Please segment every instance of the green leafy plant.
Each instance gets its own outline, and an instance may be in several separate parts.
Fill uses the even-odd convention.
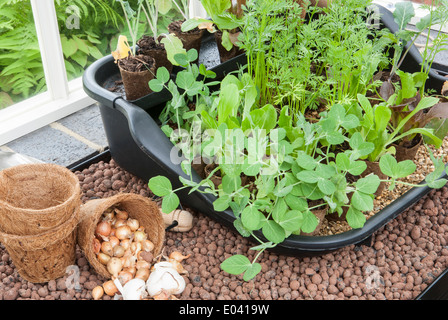
[[[391,191],[399,184],[414,185],[401,181],[417,169],[412,161],[396,162],[392,143],[411,135],[419,133],[431,139],[435,147],[440,147],[442,141],[431,128],[412,126],[422,112],[437,105],[438,99],[434,97],[424,97],[391,127],[392,111],[387,103],[372,103],[365,94],[380,84],[374,82],[374,74],[386,64],[385,56],[389,38],[383,34],[372,38],[372,34],[362,27],[364,3],[349,1],[347,7],[338,12],[343,23],[338,25],[338,15],[325,12],[331,19],[315,28],[318,24],[303,25],[298,7],[289,0],[277,1],[248,1],[242,24],[241,44],[248,54],[247,72],[243,67],[238,73],[226,75],[220,82],[206,82],[198,77],[213,78],[203,66],[198,67],[190,64],[198,56],[192,52],[173,56],[184,68],[173,81],[163,69],[149,85],[157,92],[165,88],[173,95],[161,116],[164,131],[171,139],[175,151],[182,151],[181,166],[186,176],[178,177],[182,187],[174,189],[169,179],[160,175],[149,179],[148,186],[156,195],[162,197],[162,211],[168,213],[177,208],[180,202],[177,192],[187,189],[189,193],[198,192],[214,195],[213,209],[218,212],[230,210],[234,216],[234,227],[242,236],[254,239],[258,244],[250,249],[257,252],[252,260],[242,255],[231,256],[220,265],[222,269],[231,274],[242,274],[245,281],[253,279],[262,269],[257,260],[264,251],[275,247],[289,237],[313,232],[320,222],[315,213],[321,209],[326,213],[346,214],[346,219],[351,228],[362,228],[366,221],[365,213],[373,211],[375,194],[381,182],[389,181]],[[288,102],[293,98],[282,96],[277,77],[268,85],[272,70],[283,71],[285,80],[287,68],[302,71],[308,77],[289,78],[305,84],[300,90],[307,90],[314,86],[324,85],[329,94],[319,91],[313,100],[322,100],[325,108],[311,119],[301,107],[292,108]],[[439,188],[446,184],[446,179],[439,179],[445,169],[443,161],[431,155],[435,169],[420,186]],[[389,179],[381,180],[377,174],[364,175],[367,168],[366,159],[379,162],[380,169]],[[338,51],[338,44],[349,47],[358,42],[360,46],[351,52],[355,57],[351,60]],[[202,177],[198,182],[191,177],[196,164],[204,164],[206,170],[196,172]],[[284,61],[293,62],[292,56],[299,51],[305,61],[292,66]],[[359,20],[353,18],[348,12],[359,14]],[[313,29],[317,35],[315,42],[311,42]],[[407,83],[401,97],[406,97]],[[280,45],[273,43],[280,39],[284,42]],[[210,89],[211,85],[218,87],[215,92]],[[310,41],[304,44],[297,39]],[[360,35],[351,37],[358,30]],[[200,158],[203,163],[195,163]]]
[[[401,2],[396,4],[396,8],[393,14],[399,28],[398,32],[390,36],[394,41],[394,50],[393,63],[390,77],[392,77],[400,67],[410,49],[420,35],[426,35],[426,42],[422,54],[423,62],[421,66],[421,72],[428,74],[436,55],[440,52],[446,49],[448,42],[448,37],[445,33],[441,32],[441,28],[448,22],[448,2],[444,0],[431,1],[431,5],[426,5],[422,6],[430,12],[415,24],[417,30],[412,30],[408,28],[408,24],[415,16],[415,11],[412,2]],[[439,29],[436,36],[432,41],[431,46],[429,42],[431,38],[431,28],[436,25],[440,25]],[[425,91],[425,80],[420,87],[420,94],[423,95]]]
[[[8,94],[14,103],[36,94],[44,91],[46,87],[44,74],[30,2],[23,0],[8,0],[0,2],[0,90]],[[115,3],[104,0],[97,1],[83,0],[74,0],[70,2],[70,6],[73,10],[69,12],[67,3],[59,0],[55,2],[57,19],[60,26],[61,42],[65,60],[65,64],[69,80],[81,76],[87,66],[94,61],[110,52],[110,42],[123,21],[119,12],[119,8]],[[79,28],[69,28],[65,25],[71,13],[79,20]]]
[[[186,20],[182,25],[182,31],[186,32],[197,27],[202,28],[206,28],[209,32],[214,33],[219,30],[222,31],[222,44],[229,52],[235,44],[238,33],[235,37],[233,30],[238,28],[240,25],[237,20],[238,16],[236,11],[232,5],[232,1],[226,0],[204,0],[200,2],[209,16],[210,16],[211,20],[199,18],[194,18]],[[241,4],[239,4],[240,8]]]

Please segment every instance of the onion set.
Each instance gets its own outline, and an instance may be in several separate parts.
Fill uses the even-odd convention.
[[[116,299],[131,300],[140,300],[147,299],[162,300],[175,299],[174,295],[179,294],[185,289],[185,281],[181,275],[187,273],[181,263],[191,255],[184,256],[179,252],[173,252],[167,257],[161,254],[156,264],[152,265],[154,261],[154,244],[149,238],[144,228],[137,219],[132,218],[127,211],[117,208],[109,208],[102,216],[96,227],[92,246],[99,262],[104,265],[111,276],[111,280],[105,282],[102,286],[92,290],[92,296],[95,300],[99,300],[105,294]],[[162,257],[167,261],[160,261]]]

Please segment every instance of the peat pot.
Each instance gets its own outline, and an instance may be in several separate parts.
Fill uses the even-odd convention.
[[[174,188],[180,187],[179,176],[187,178],[179,165],[171,163],[170,155],[173,145],[161,130],[157,121],[159,114],[171,97],[167,91],[151,94],[135,101],[126,101],[119,95],[104,88],[105,84],[116,78],[118,71],[114,65],[113,58],[109,56],[98,60],[86,70],[83,78],[84,88],[88,95],[98,101],[109,145],[111,156],[122,168],[146,181],[155,176],[162,175],[170,179]],[[370,244],[372,234],[428,193],[431,189],[422,187],[412,189],[368,220],[363,228],[349,231],[341,234],[326,236],[313,236],[293,235],[277,246],[271,251],[283,254],[297,256],[321,255],[354,244]],[[229,228],[234,229],[233,223],[235,219],[232,211],[214,212],[212,204],[216,198],[212,195],[195,192],[190,195],[185,189],[178,193],[182,204],[207,215]],[[243,54],[210,68],[217,74],[217,78],[221,79],[230,72],[247,63],[245,55]],[[412,47],[401,68],[410,72],[416,71],[422,59],[417,47]],[[429,75],[428,86],[435,89],[439,92],[446,79],[433,68]],[[379,5],[382,16],[381,21],[383,27],[387,27],[393,32],[397,30],[392,13]],[[211,61],[207,55],[216,54],[216,50],[212,53],[208,50],[201,49],[200,60]],[[193,178],[200,182],[200,176],[193,172]],[[263,238],[260,232],[257,236]]]

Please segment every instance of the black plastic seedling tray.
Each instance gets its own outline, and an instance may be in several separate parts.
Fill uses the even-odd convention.
[[[105,88],[109,84],[119,78],[119,72],[111,55],[97,61],[87,69],[83,77],[84,87],[87,94],[98,102],[109,146],[111,156],[119,166],[142,179],[148,181],[152,176],[163,175],[170,179],[174,188],[180,187],[179,176],[187,178],[180,166],[172,163],[170,156],[173,145],[161,130],[157,121],[160,112],[170,98],[169,92],[153,93],[135,101],[127,101],[120,94],[114,93]],[[404,211],[428,193],[431,189],[424,187],[418,187],[410,190],[368,220],[363,228],[351,230],[341,234],[325,236],[307,236],[293,235],[271,250],[277,253],[296,256],[306,256],[319,255],[351,245],[365,244],[370,245],[370,239],[375,232]],[[205,214],[224,225],[233,229],[234,216],[232,211],[216,212],[213,208],[214,196],[195,192],[189,195],[186,189],[178,193],[182,204]],[[220,78],[246,64],[246,57],[242,55],[211,68]],[[417,49],[413,47],[402,65],[402,69],[411,72],[416,71],[423,59]],[[388,28],[393,32],[397,30],[392,13],[379,5],[382,27]],[[435,70],[431,70],[428,85],[439,92],[446,78]],[[201,49],[201,56],[217,54],[207,50]],[[210,47],[211,37],[204,39],[203,46]],[[194,172],[192,177],[198,182],[202,179]],[[263,238],[260,232],[257,236]]]

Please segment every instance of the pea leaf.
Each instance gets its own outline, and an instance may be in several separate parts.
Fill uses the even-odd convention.
[[[346,217],[346,219],[348,223],[351,227],[355,229],[363,227],[366,221],[366,218],[364,214],[360,211],[352,207],[350,207],[347,212]]]
[[[351,201],[352,206],[361,211],[372,211],[373,209],[373,197],[372,195],[363,193],[364,192],[355,191],[353,194]]]
[[[301,181],[305,182],[306,183],[314,183],[318,182],[319,179],[315,171],[309,171],[306,170],[302,171],[297,174],[297,178]]]
[[[220,212],[224,211],[229,208],[231,200],[230,196],[226,195],[221,195],[223,196],[218,197],[213,203],[214,210]]]
[[[355,185],[357,190],[363,193],[370,194],[374,194],[377,190],[380,184],[380,180],[378,176],[376,175],[369,175],[368,177],[362,178],[357,181]]]
[[[165,213],[170,213],[178,208],[180,203],[179,197],[173,192],[172,192],[167,195],[163,197],[162,204],[162,212]]]
[[[172,192],[172,185],[169,179],[163,176],[157,176],[150,179],[148,185],[149,189],[156,195],[160,197],[162,197],[166,196]]]
[[[333,194],[336,191],[336,187],[332,181],[324,178],[320,178],[317,183],[319,188],[324,194],[329,195]]]
[[[274,243],[279,243],[283,242],[286,236],[285,231],[279,224],[272,220],[267,220],[262,229],[263,234],[266,238],[268,240]]]
[[[380,168],[383,173],[393,179],[397,179],[406,177],[415,172],[416,168],[415,163],[411,160],[407,160],[397,163],[396,159],[390,154],[385,154],[387,155],[382,156],[379,162]]]
[[[312,170],[316,167],[318,162],[312,157],[308,155],[304,152],[303,151],[299,151],[297,155],[297,159],[296,161],[299,166],[306,170]]]
[[[284,230],[292,232],[300,229],[303,219],[303,213],[297,210],[289,210],[291,211],[282,212],[281,214],[277,215],[275,220]]]
[[[262,213],[254,206],[248,206],[242,211],[241,216],[241,220],[243,224],[243,226],[247,228],[249,230],[258,230],[266,219]]]
[[[221,269],[230,274],[237,275],[238,275],[246,271],[251,265],[251,263],[247,257],[242,255],[235,255],[233,256],[228,258],[221,263]]]
[[[254,263],[249,266],[244,274],[243,279],[245,281],[249,281],[255,277],[261,270],[262,268],[261,264],[257,263]]]
[[[310,233],[314,231],[319,223],[319,221],[317,217],[309,210],[308,210],[303,213],[303,220],[301,230],[306,233]]]

